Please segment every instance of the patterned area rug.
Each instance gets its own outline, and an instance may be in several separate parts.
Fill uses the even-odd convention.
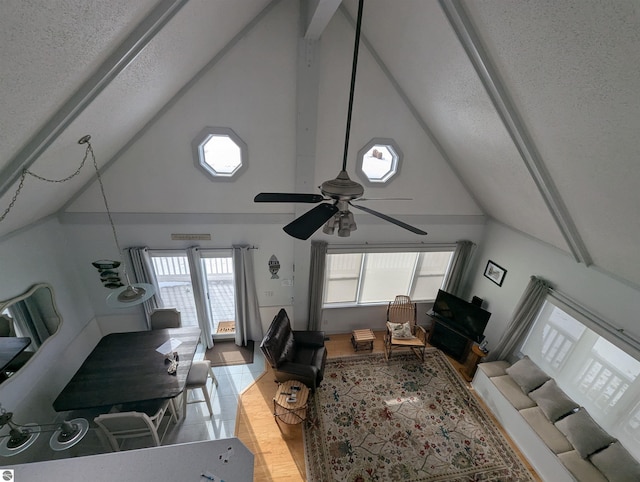
[[[396,354],[387,363],[382,355],[356,356],[327,361],[324,380],[309,403],[309,423],[304,430],[305,455],[308,481],[358,481],[534,481],[532,477],[505,439],[459,378],[445,356],[436,350],[428,350],[423,364],[412,354]]]

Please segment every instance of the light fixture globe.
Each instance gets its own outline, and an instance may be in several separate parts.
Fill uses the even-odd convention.
[[[109,307],[116,308],[123,308],[140,304],[151,298],[155,292],[154,288],[151,284],[143,283],[138,283],[134,284],[128,284],[114,291],[107,296],[106,302]]]

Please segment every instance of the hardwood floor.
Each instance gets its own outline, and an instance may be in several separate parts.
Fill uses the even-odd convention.
[[[288,425],[276,422],[273,416],[273,398],[277,388],[271,369],[268,365],[265,373],[251,386],[244,391],[240,397],[236,422],[236,435],[255,456],[254,469],[254,481],[306,481],[306,473],[302,429],[302,425]],[[350,334],[330,335],[330,339],[326,341],[327,354],[328,358],[333,358],[370,352],[366,351],[355,352],[350,340]],[[376,332],[376,338],[374,342],[373,353],[383,353],[383,332]],[[531,472],[535,472],[502,428],[502,433]],[[461,364],[451,359],[452,364],[459,370]],[[479,402],[491,416],[491,413],[478,397]],[[499,428],[498,421],[491,417]],[[541,480],[537,475],[535,480]]]

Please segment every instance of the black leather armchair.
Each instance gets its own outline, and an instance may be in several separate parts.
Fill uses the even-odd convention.
[[[322,382],[327,353],[324,344],[324,331],[292,331],[289,318],[285,310],[281,309],[275,317],[261,343],[260,347],[267,361],[273,369],[276,381],[299,380],[313,391]]]

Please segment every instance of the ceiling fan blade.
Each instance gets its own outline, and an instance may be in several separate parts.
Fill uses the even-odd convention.
[[[412,232],[416,234],[423,235],[427,235],[428,233],[401,221],[384,214],[362,206],[356,205],[349,203],[352,207],[361,210],[385,220],[392,223],[397,225]]]
[[[260,193],[254,197],[254,202],[289,202],[312,203],[317,203],[326,199],[323,196],[318,194],[309,194],[287,193]]]
[[[287,225],[283,228],[285,232],[293,237],[303,240],[307,239],[337,212],[338,208],[333,204],[323,203],[310,210]]]

